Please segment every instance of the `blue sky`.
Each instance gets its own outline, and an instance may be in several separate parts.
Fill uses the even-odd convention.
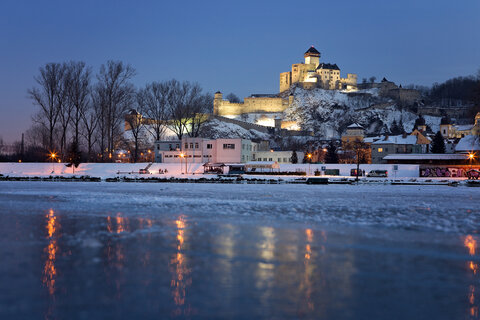
[[[337,63],[343,73],[357,73],[360,79],[371,76],[384,77],[401,84],[414,84],[430,85],[455,76],[475,74],[480,67],[480,0],[448,1],[412,0],[398,1],[258,1],[89,1],[43,1],[1,0],[0,5],[0,136],[8,142],[20,139],[21,134],[30,126],[30,118],[36,109],[27,97],[26,90],[34,85],[33,77],[44,63],[83,60],[96,71],[101,64],[110,59],[125,61],[137,69],[134,85],[141,86],[148,82],[174,78],[199,82],[206,91],[233,92],[242,97],[255,93],[278,93],[278,73],[290,70],[291,64],[302,61],[304,52],[313,44],[322,54],[321,61]]]

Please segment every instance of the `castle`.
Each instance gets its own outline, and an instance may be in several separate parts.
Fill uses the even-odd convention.
[[[346,78],[341,78],[340,73],[340,69],[336,64],[324,63],[320,63],[320,53],[313,46],[304,53],[305,63],[292,64],[292,71],[280,73],[280,92],[283,92],[287,90],[294,84],[299,84],[305,89],[309,89],[317,87],[329,90],[341,90],[339,89],[353,90],[357,90],[357,75],[348,73]]]
[[[280,94],[266,95],[252,95],[244,99],[244,103],[234,103],[227,100],[223,100],[223,94],[220,92],[216,92],[214,98],[214,114],[219,116],[234,117],[250,113],[260,113],[264,114],[281,113],[293,103],[293,95],[288,96],[286,92],[292,85],[297,84],[306,89],[320,88],[330,90],[338,90],[342,89],[349,90],[357,90],[357,74],[347,74],[346,78],[340,78],[340,69],[336,64],[324,63],[320,63],[320,53],[313,46],[304,53],[305,63],[292,64],[292,71],[288,72],[284,72],[280,74]]]

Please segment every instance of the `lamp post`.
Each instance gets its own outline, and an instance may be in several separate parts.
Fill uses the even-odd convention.
[[[470,169],[472,169],[472,166],[473,160],[475,157],[474,153],[469,153],[468,156],[470,163]]]
[[[52,173],[54,173],[54,165],[55,159],[57,155],[53,152],[50,152],[52,153],[48,156],[51,158],[52,164]]]
[[[182,159],[183,159],[185,155],[182,153],[180,153],[180,158],[181,170],[181,174],[183,174],[183,166]]]
[[[312,154],[310,153],[308,154],[307,154],[309,165],[309,167],[308,174],[311,175],[311,162]]]

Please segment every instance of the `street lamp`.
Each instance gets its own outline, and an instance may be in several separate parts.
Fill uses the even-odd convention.
[[[185,155],[184,153],[180,153],[180,156],[181,160],[180,158],[181,170],[181,174],[183,174],[183,165],[182,160],[185,156]]]
[[[311,162],[312,154],[310,153],[308,154],[307,155],[309,164],[309,168],[308,172],[309,170],[309,175],[311,175],[311,168],[310,170]]]
[[[54,161],[57,156],[54,152],[50,152],[52,153],[48,156],[51,158],[52,164],[52,173],[54,173]]]
[[[468,156],[470,163],[470,167],[472,170],[472,163],[475,157],[475,154],[473,153],[469,153]]]

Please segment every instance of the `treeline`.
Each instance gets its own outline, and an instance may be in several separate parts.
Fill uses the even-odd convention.
[[[474,105],[480,105],[480,70],[477,76],[457,77],[450,79],[442,83],[435,83],[429,91],[428,94],[428,98],[434,103],[443,106]]]
[[[49,63],[39,69],[39,74],[34,77],[36,86],[28,90],[28,95],[37,109],[31,127],[25,134],[25,141],[17,143],[21,158],[27,161],[47,161],[47,154],[58,153],[58,158],[66,162],[79,158],[83,161],[114,161],[115,151],[119,149],[127,150],[131,155],[131,160],[137,162],[140,151],[153,146],[146,142],[162,139],[167,126],[181,139],[183,135],[198,136],[204,119],[204,114],[211,112],[213,98],[208,94],[203,93],[199,84],[186,81],[182,82],[175,80],[148,83],[143,88],[136,88],[131,81],[137,73],[132,66],[119,61],[109,61],[100,67],[99,71],[94,75],[91,68],[82,62]],[[125,123],[131,130],[131,136],[126,138],[123,136]],[[144,118],[153,119],[147,122]]]

